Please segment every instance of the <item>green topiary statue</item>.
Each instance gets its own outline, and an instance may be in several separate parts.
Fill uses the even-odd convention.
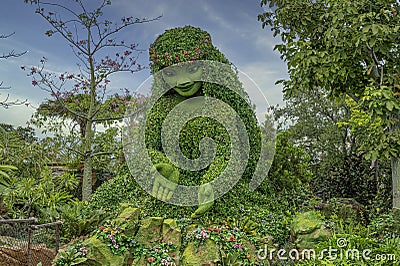
[[[148,186],[148,190],[156,199],[152,198],[133,181],[129,174],[114,179],[100,187],[92,197],[92,206],[110,207],[121,202],[135,202],[138,207],[143,207],[149,215],[163,215],[173,218],[179,218],[190,214],[192,218],[210,219],[226,217],[239,214],[247,202],[253,208],[258,208],[262,201],[266,202],[265,193],[249,190],[249,185],[257,166],[261,151],[261,131],[251,103],[239,80],[237,71],[219,50],[212,43],[210,35],[201,29],[189,26],[167,30],[156,39],[149,49],[151,71],[154,76],[153,93],[157,93],[157,87],[171,88],[157,100],[148,114],[145,127],[145,138],[146,148],[154,169],[164,177],[152,179]],[[230,129],[226,128],[215,119],[208,117],[197,117],[190,120],[182,126],[179,132],[179,146],[182,153],[186,158],[194,160],[202,155],[201,146],[203,138],[211,138],[215,144],[213,160],[208,166],[195,171],[179,168],[166,156],[162,139],[162,124],[172,110],[181,103],[191,99],[196,99],[201,96],[208,97],[220,100],[230,106],[241,120],[248,136],[249,153],[245,155],[232,153],[230,138]],[[211,186],[209,182],[215,180],[228,166],[230,160],[244,161],[243,169],[238,169],[242,174],[240,179],[230,192],[217,199],[216,194],[219,188]],[[176,189],[178,185],[193,186],[201,186],[197,194],[199,206],[191,207],[169,205],[164,202],[176,196]],[[208,72],[195,62],[210,62],[210,61],[229,66],[228,73],[222,77]],[[213,75],[227,83],[232,90],[217,83],[200,81],[199,78],[209,75]],[[194,100],[191,104],[189,109],[196,109],[202,104],[201,100]],[[144,175],[139,170],[137,175]],[[161,71],[163,75],[155,75]]]
[[[215,120],[207,117],[198,117],[190,121],[183,127],[179,137],[179,145],[184,155],[190,159],[197,159],[201,154],[199,147],[202,138],[212,138],[216,145],[216,151],[214,161],[206,168],[196,172],[190,171],[183,171],[174,166],[164,155],[161,137],[161,122],[165,120],[168,114],[176,105],[189,98],[203,96],[215,98],[226,103],[233,108],[245,125],[249,140],[250,151],[248,163],[243,175],[244,179],[249,181],[254,170],[260,153],[260,132],[257,126],[256,117],[249,103],[247,94],[243,90],[236,74],[233,70],[223,77],[232,79],[231,85],[239,93],[218,84],[198,81],[201,76],[206,75],[199,64],[192,64],[184,62],[195,62],[199,60],[213,61],[231,65],[221,52],[212,45],[210,34],[198,28],[187,26],[186,27],[171,29],[160,35],[150,47],[151,72],[154,74],[162,70],[162,81],[155,81],[154,87],[165,85],[172,89],[157,101],[147,119],[148,125],[146,129],[146,141],[147,147],[153,155],[153,163],[155,167],[166,179],[176,183],[188,185],[201,184],[198,196],[199,206],[193,214],[191,218],[198,218],[212,207],[214,198],[214,188],[208,183],[216,178],[227,166],[228,160],[239,159],[241,158],[232,158],[228,131]],[[175,185],[167,184],[161,179],[156,178],[152,189],[153,195],[162,200],[169,200],[174,194]],[[192,102],[190,108],[196,109],[196,101]]]

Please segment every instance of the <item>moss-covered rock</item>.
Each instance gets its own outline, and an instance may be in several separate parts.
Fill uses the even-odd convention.
[[[291,227],[291,237],[292,241],[296,243],[296,246],[300,249],[312,248],[316,244],[323,241],[327,240],[331,236],[331,232],[326,228],[324,222],[318,214],[317,212],[313,211],[308,212],[300,213],[295,216],[292,222]]]
[[[160,217],[149,217],[151,218],[146,218],[141,221],[141,225],[136,236],[136,241],[141,244],[146,245],[144,246],[151,247],[155,245],[155,244],[159,242],[161,235],[161,231],[164,219]]]
[[[82,242],[82,245],[86,247],[88,251],[86,258],[87,258],[85,265],[96,266],[120,266],[125,265],[126,260],[124,255],[117,255],[113,254],[110,248],[103,242],[95,236],[94,236]]]
[[[177,225],[176,221],[173,219],[166,219],[163,221],[162,230],[162,237],[164,241],[169,243],[169,242],[175,245],[176,246],[180,246],[181,244],[181,239],[182,237],[181,230]]]
[[[209,265],[215,265],[215,263],[221,261],[219,250],[216,247],[216,243],[211,240],[207,240],[203,245],[196,247],[195,243],[189,242],[182,255],[182,266],[188,266]]]
[[[120,225],[121,229],[124,233],[126,235],[135,235],[139,221],[139,218],[140,212],[138,208],[127,207],[122,210],[122,211],[117,217],[114,221],[116,224]]]
[[[291,228],[293,235],[301,235],[310,233],[314,231],[319,228],[323,223],[323,222],[319,216],[314,212],[303,212],[305,213],[300,213],[294,217],[291,227]]]
[[[156,217],[139,218],[137,208],[127,207],[113,220],[107,222],[114,226],[103,226],[91,237],[85,240],[76,241],[63,250],[75,250],[79,253],[80,248],[87,250],[86,261],[82,265],[98,266],[102,265],[117,266],[133,265],[138,266],[159,265],[164,261],[173,262],[175,266],[184,265],[219,265],[225,261],[226,265],[258,265],[257,252],[265,244],[262,240],[258,247],[254,242],[254,238],[261,239],[254,231],[248,232],[238,225],[240,228],[223,221],[220,225],[210,225],[189,224],[178,226],[176,219]],[[133,231],[133,236],[122,229],[131,227],[126,225],[131,224],[139,228]],[[265,242],[272,246],[273,239],[269,238]],[[314,234],[319,231],[314,231],[307,237],[315,237]],[[198,234],[205,234],[203,238],[199,239]],[[310,232],[302,229],[298,232]],[[68,264],[55,264],[59,266]],[[116,244],[120,248],[114,248]],[[110,241],[115,239],[116,242]]]

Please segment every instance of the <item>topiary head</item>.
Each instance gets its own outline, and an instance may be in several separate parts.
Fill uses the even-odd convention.
[[[187,62],[191,62],[199,60],[206,60],[217,61],[225,63],[229,63],[227,59],[212,44],[210,34],[198,28],[190,26],[185,27],[170,29],[161,34],[150,47],[149,51],[151,72],[153,74],[167,67],[174,66],[163,72],[163,79],[170,87],[174,87],[175,91],[182,96],[187,97],[192,96],[200,90],[201,86],[201,82],[194,81],[199,80],[202,74],[201,69],[198,64],[191,65],[182,63]]]
[[[150,58],[150,66],[153,74],[162,69],[168,66],[184,62],[187,62],[199,60],[205,60],[218,61],[224,63],[228,63],[228,61],[212,43],[210,34],[202,29],[190,26],[186,26],[184,27],[180,27],[167,30],[162,34],[158,36],[156,40],[150,46],[149,52]]]

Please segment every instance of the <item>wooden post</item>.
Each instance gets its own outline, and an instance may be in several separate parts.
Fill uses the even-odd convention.
[[[56,256],[57,254],[59,249],[60,239],[59,228],[60,224],[60,220],[59,219],[55,220],[57,221],[55,229],[55,246]]]
[[[27,255],[27,266],[30,266],[31,256],[32,241],[33,237],[33,230],[30,225],[29,227],[28,225],[28,238]]]

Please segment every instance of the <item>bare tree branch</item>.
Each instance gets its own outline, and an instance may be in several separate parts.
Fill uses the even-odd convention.
[[[0,100],[0,107],[2,107],[6,109],[11,106],[14,105],[20,105],[25,104],[29,101],[25,100],[25,101],[18,100],[20,99],[10,101],[9,99],[9,95],[8,93],[4,100]],[[19,57],[25,54],[28,51],[17,53],[13,50],[11,50],[11,51],[2,55],[0,55],[0,59],[7,59],[13,57]],[[0,35],[0,39],[5,39],[15,34],[15,32],[12,32],[12,33],[5,35]],[[8,86],[3,86],[3,81],[0,81],[0,89],[3,90],[9,89],[12,87]]]

